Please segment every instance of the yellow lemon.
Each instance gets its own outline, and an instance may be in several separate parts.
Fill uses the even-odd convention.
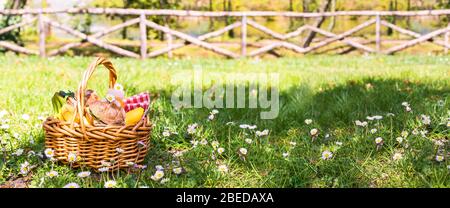
[[[138,107],[138,108],[132,110],[126,113],[125,124],[128,125],[133,125],[137,124],[142,117],[144,113],[144,109],[142,107]]]

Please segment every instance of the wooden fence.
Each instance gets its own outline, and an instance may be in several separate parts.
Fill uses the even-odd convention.
[[[12,10],[0,10],[0,15],[32,15],[33,18],[0,29],[0,34],[22,27],[36,23],[39,35],[38,50],[33,50],[5,41],[0,41],[0,47],[19,53],[38,55],[42,57],[51,56],[62,54],[75,47],[81,46],[84,42],[88,42],[96,46],[120,55],[135,58],[149,58],[171,53],[172,51],[192,44],[230,58],[249,57],[258,56],[278,48],[284,48],[299,53],[304,54],[312,52],[336,42],[340,42],[349,46],[367,53],[393,54],[397,52],[424,42],[429,42],[441,47],[446,54],[450,46],[450,24],[446,27],[435,30],[426,34],[421,34],[417,32],[394,25],[385,19],[390,16],[401,16],[405,17],[422,16],[435,16],[450,15],[450,10],[395,11],[346,11],[315,13],[281,12],[267,11],[223,12],[184,11],[178,10],[151,10],[107,8],[92,8],[86,9],[73,8],[69,9],[34,9]],[[256,17],[268,17],[270,16],[277,17],[304,18],[314,18],[338,16],[368,16],[370,19],[344,32],[337,34],[311,25],[305,24],[291,32],[284,34],[274,31],[252,19]],[[168,27],[149,21],[148,16],[165,16],[194,17],[234,17],[236,21],[218,30],[195,37]],[[135,16],[136,17],[93,34],[85,34],[55,20],[50,19],[45,15],[61,13],[72,14],[117,15]],[[101,38],[113,32],[138,24],[140,33],[140,53],[133,52],[103,41]],[[59,29],[82,40],[78,42],[68,43],[56,49],[47,52],[45,26],[47,25]],[[221,35],[236,28],[240,28],[240,52],[234,52],[208,42],[207,40]],[[381,51],[382,38],[381,29],[382,25],[403,34],[412,37],[412,39]],[[273,41],[252,51],[247,51],[248,26],[269,35]],[[167,46],[161,49],[149,51],[147,32],[148,28],[162,32],[167,35]],[[369,47],[363,43],[350,39],[353,34],[375,24],[374,34],[375,38],[375,48]],[[306,47],[290,42],[289,39],[301,36],[306,31],[311,31],[326,37]],[[184,41],[182,42],[174,42],[174,37]]]

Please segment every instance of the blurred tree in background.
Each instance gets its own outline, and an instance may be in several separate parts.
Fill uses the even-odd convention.
[[[23,42],[21,38],[21,28],[18,28],[2,34],[0,34],[0,41],[4,40],[11,41],[21,46],[23,46]],[[5,16],[1,16],[0,23],[0,28],[2,28],[19,23],[22,19],[22,16],[10,15],[3,15]],[[27,0],[8,0],[3,8],[8,9],[22,9],[27,4]],[[0,50],[5,50],[2,48],[0,48]]]

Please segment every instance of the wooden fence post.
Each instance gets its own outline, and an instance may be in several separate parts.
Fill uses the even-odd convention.
[[[450,32],[449,30],[448,32],[446,32],[444,37],[445,41],[444,39],[446,45],[447,45],[449,44]],[[444,47],[444,53],[447,54],[448,52],[448,48],[446,47]],[[448,24],[448,27],[450,27],[450,21]]]
[[[247,39],[247,18],[244,14],[244,16],[242,16],[241,35],[241,56],[244,57],[246,56],[247,52],[246,53]]]
[[[39,56],[42,57],[46,57],[46,43],[45,39],[46,39],[45,31],[45,27],[43,17],[43,15],[41,11],[38,15],[38,24],[39,42]]]
[[[146,17],[144,13],[141,13],[140,18],[139,27],[140,25],[140,51],[141,59],[145,59],[147,55],[147,37],[146,28],[147,30],[146,21]]]
[[[379,53],[381,52],[381,24],[380,15],[376,15],[376,32],[375,30],[376,34],[376,52]]]
[[[171,33],[165,33],[167,40],[168,48],[172,48],[173,42],[173,37]],[[173,57],[172,50],[170,50],[167,52],[168,58],[172,58]],[[169,27],[166,23],[165,27]]]

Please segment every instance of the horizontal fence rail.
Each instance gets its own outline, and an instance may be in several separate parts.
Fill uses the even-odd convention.
[[[301,54],[307,54],[335,43],[339,42],[351,48],[360,50],[365,53],[393,54],[424,42],[428,42],[440,47],[447,53],[450,46],[450,23],[445,27],[423,34],[398,26],[386,20],[387,17],[398,16],[408,17],[419,16],[437,16],[450,15],[450,10],[393,11],[345,11],[312,13],[261,11],[229,12],[214,12],[170,10],[122,9],[116,8],[72,8],[68,9],[36,9],[0,10],[0,15],[28,15],[33,17],[0,29],[0,35],[21,27],[36,24],[38,33],[38,50],[32,50],[8,41],[0,41],[0,47],[9,50],[19,53],[44,57],[62,54],[73,48],[79,47],[86,42],[119,55],[135,58],[151,58],[166,54],[171,57],[174,50],[191,45],[197,46],[229,58],[234,58],[259,56],[265,53],[269,53],[278,48],[283,48]],[[258,22],[251,17],[274,17],[307,18],[332,17],[335,16],[361,16],[370,17],[368,20],[344,32],[337,34],[314,25],[304,24],[292,31],[285,34],[274,31]],[[234,17],[234,21],[220,29],[196,37],[176,30],[165,25],[157,24],[147,18],[152,16],[203,17]],[[103,15],[119,15],[136,16],[133,18],[93,34],[86,34],[48,17],[51,14],[80,14]],[[139,36],[140,48],[139,52],[134,52],[106,42],[101,39],[109,34],[136,25],[139,29]],[[56,28],[82,41],[67,43],[58,48],[47,51],[45,27]],[[240,28],[240,52],[232,51],[206,41],[224,34],[228,31]],[[382,50],[381,46],[382,40],[381,27],[385,27],[412,38],[412,39]],[[248,31],[250,27],[270,37],[271,43],[262,45],[251,51],[247,50]],[[147,32],[148,28],[166,34],[167,47],[149,52]],[[356,41],[350,37],[371,26],[375,26],[374,32],[375,40],[375,48],[369,47],[366,42]],[[288,41],[293,38],[301,38],[302,33],[308,32],[322,35],[323,38],[309,45],[304,46]],[[176,43],[175,38],[182,41]]]

